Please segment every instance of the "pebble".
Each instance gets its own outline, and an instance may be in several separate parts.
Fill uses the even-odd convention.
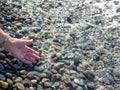
[[[79,84],[80,83],[78,79],[74,79],[74,83]]]
[[[62,80],[63,82],[68,78],[66,76],[62,76],[61,78],[61,82]]]
[[[4,60],[6,57],[6,55],[5,54],[0,52],[0,59]]]
[[[27,72],[26,70],[20,70],[19,73],[20,75],[24,75],[28,73]]]
[[[84,79],[80,79],[80,84],[79,82],[80,86],[84,87],[85,85],[85,80]]]
[[[12,79],[7,78],[7,80],[5,81],[7,81],[9,85],[13,85],[13,83]]]
[[[57,74],[59,72],[55,69],[51,69],[51,71],[53,74]]]
[[[79,86],[75,89],[78,90],[85,90],[80,86]]]
[[[85,78],[89,79],[87,80],[94,81],[95,77],[95,76],[94,72],[90,70],[87,70],[82,73],[87,77]]]
[[[39,72],[43,72],[44,69],[43,68],[39,66],[35,66],[34,69],[35,70]]]
[[[88,61],[84,60],[83,60],[82,64],[85,68],[89,69],[93,68],[92,67]]]
[[[118,14],[120,12],[120,8],[119,7],[116,11]]]
[[[49,76],[45,73],[41,73],[39,76],[40,79],[47,78],[49,78]]]
[[[7,89],[9,85],[8,82],[6,82],[2,80],[0,80],[0,87],[4,88],[2,89]]]
[[[29,87],[29,90],[36,90],[32,87],[33,86]]]
[[[13,55],[4,50],[5,49],[0,48],[0,74],[3,81],[9,83],[8,90],[18,90],[18,88],[10,84],[23,83],[24,90],[51,90],[54,88],[51,88],[53,85],[55,90],[82,90],[86,89],[90,90],[95,88],[97,90],[101,90],[112,89],[116,88],[117,82],[114,80],[119,80],[120,75],[119,74],[119,45],[120,47],[119,40],[119,14],[120,10],[119,9],[119,0],[108,0],[104,1],[98,0],[95,1],[91,0],[85,0],[84,2],[81,0],[75,0],[74,2],[70,2],[73,0],[67,0],[66,2],[62,1],[56,1],[54,0],[50,1],[28,0],[18,1],[19,0],[8,1],[0,0],[0,25],[3,30],[12,36],[18,38],[26,38],[28,39],[33,38],[34,42],[29,46],[40,52],[41,50],[41,60],[37,64],[32,67],[27,66],[27,65],[17,61],[13,56]],[[118,71],[111,72],[107,73],[107,68],[109,67]],[[48,87],[44,87],[45,83],[47,83]],[[95,85],[101,86],[97,88]],[[22,80],[18,78],[20,76]],[[103,86],[101,82],[105,84]],[[105,72],[100,72],[103,70]],[[111,86],[114,84],[113,88]],[[44,82],[44,85],[41,83]],[[117,88],[120,88],[119,85]]]
[[[48,81],[51,81],[47,78],[43,78],[41,81],[43,84]]]
[[[52,77],[52,82],[59,81],[62,76],[59,74],[54,74]]]
[[[88,90],[95,90],[95,86],[93,82],[88,82],[87,85]]]
[[[53,85],[56,87],[54,88],[59,88],[60,84],[60,82],[55,82]]]
[[[45,82],[44,85],[45,88],[52,88],[52,83],[50,82]]]
[[[14,83],[19,83],[17,82],[22,83],[23,81],[24,80],[20,77],[17,77],[16,79],[15,77]]]
[[[15,23],[16,27],[21,27],[22,25],[22,23],[16,23],[16,25]]]
[[[26,87],[30,87],[31,85],[31,81],[26,78],[25,80],[24,78],[23,85]]]
[[[15,83],[14,86],[16,88],[19,90],[25,90],[25,88],[23,84],[21,83]]]
[[[106,84],[113,84],[114,82],[114,78],[113,77],[110,73],[106,73],[103,77],[102,82]]]
[[[57,71],[58,70],[64,67],[64,63],[59,63],[61,62],[57,63],[54,65],[54,67]]]

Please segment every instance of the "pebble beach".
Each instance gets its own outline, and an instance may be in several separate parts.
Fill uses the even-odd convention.
[[[37,64],[33,65],[28,65],[21,62],[13,56],[3,48],[0,48],[0,90],[120,90],[120,0],[0,0],[0,28],[1,28],[12,37],[26,39],[33,39],[33,44],[28,46],[40,52],[41,59],[39,60]]]

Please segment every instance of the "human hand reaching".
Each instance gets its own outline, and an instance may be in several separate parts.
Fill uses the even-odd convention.
[[[6,42],[6,44],[4,46],[5,49],[9,52],[15,57],[19,59],[21,61],[27,64],[30,64],[31,65],[36,63],[38,59],[39,61],[40,59],[39,52],[38,52],[35,50],[27,46],[28,45],[32,44],[33,40],[32,39],[30,40],[19,39],[13,38],[9,38],[8,42]]]

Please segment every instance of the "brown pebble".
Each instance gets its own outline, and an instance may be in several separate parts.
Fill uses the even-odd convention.
[[[53,68],[52,70],[51,68],[51,72],[54,74],[57,74],[59,72],[57,70]]]
[[[45,83],[47,81],[51,81],[47,78],[44,78],[40,81],[43,83]]]
[[[67,78],[64,76],[62,76],[61,79],[61,81],[65,81]]]

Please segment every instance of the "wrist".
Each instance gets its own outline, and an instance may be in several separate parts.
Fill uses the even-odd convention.
[[[11,44],[12,46],[12,44],[14,40],[15,39],[10,36],[7,36],[4,41],[3,45],[2,45],[6,50]]]

